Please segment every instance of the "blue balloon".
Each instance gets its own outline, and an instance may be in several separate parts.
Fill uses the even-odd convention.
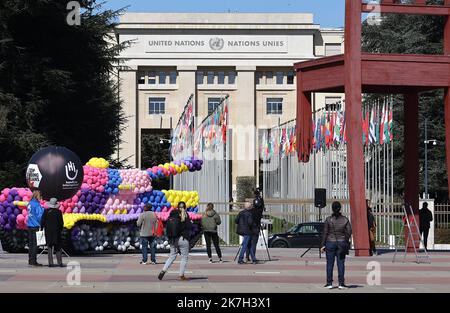
[[[155,201],[155,202],[160,203],[161,201],[161,200],[160,196],[156,196]]]

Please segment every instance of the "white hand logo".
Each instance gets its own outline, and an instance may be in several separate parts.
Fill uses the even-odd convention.
[[[78,171],[75,166],[75,164],[71,161],[65,166],[66,176],[69,180],[75,180],[77,176],[78,172]],[[75,174],[72,176],[69,174],[71,173]]]

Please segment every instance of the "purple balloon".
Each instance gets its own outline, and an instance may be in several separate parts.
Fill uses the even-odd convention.
[[[14,221],[15,223],[16,217],[14,214],[10,214],[9,217],[9,222],[11,225]]]
[[[10,224],[5,224],[4,229],[7,231],[11,231],[12,227],[11,228]]]
[[[4,219],[3,220],[3,216],[0,215],[0,225],[5,225],[6,223]]]
[[[0,205],[0,213],[4,213],[6,210],[3,205]]]
[[[17,216],[22,212],[17,208],[15,208],[14,211],[14,215]]]

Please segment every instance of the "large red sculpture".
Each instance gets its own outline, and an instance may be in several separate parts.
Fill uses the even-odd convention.
[[[405,94],[405,167],[405,184],[404,201],[412,206],[414,214],[418,215],[419,203],[419,154],[418,103],[419,93],[440,88],[445,88],[445,115],[447,168],[450,169],[450,10],[450,0],[445,0],[444,5],[427,5],[425,0],[417,0],[411,4],[402,4],[398,1],[390,0],[382,0],[377,8],[380,13],[439,15],[446,17],[444,36],[444,55],[413,55],[361,53],[361,14],[373,12],[373,5],[364,3],[360,0],[346,0],[345,35],[345,54],[297,63],[295,67],[297,72],[297,140],[299,161],[308,162],[311,151],[312,137],[311,104],[311,92],[327,92],[345,93],[346,100],[347,144],[347,157],[348,179],[355,250],[357,256],[369,256],[369,245],[366,209],[365,205],[364,162],[363,147],[361,141],[362,136],[361,119],[362,113],[361,109],[362,93]]]

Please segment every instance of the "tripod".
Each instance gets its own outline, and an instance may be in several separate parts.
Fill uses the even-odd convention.
[[[37,259],[45,252],[47,252],[48,255],[48,247],[46,246],[45,245],[42,251],[41,251],[37,257]],[[61,247],[61,252],[65,254],[66,256],[66,257],[70,258],[69,254],[62,248]]]
[[[260,228],[259,232],[260,236],[261,234],[263,239],[266,251],[268,257],[268,261],[272,261],[270,255],[268,248],[267,242],[265,237],[264,232],[262,228]],[[242,247],[242,244],[241,244],[234,259],[235,262],[238,256],[241,251]],[[247,247],[247,249],[251,249],[251,247]]]

